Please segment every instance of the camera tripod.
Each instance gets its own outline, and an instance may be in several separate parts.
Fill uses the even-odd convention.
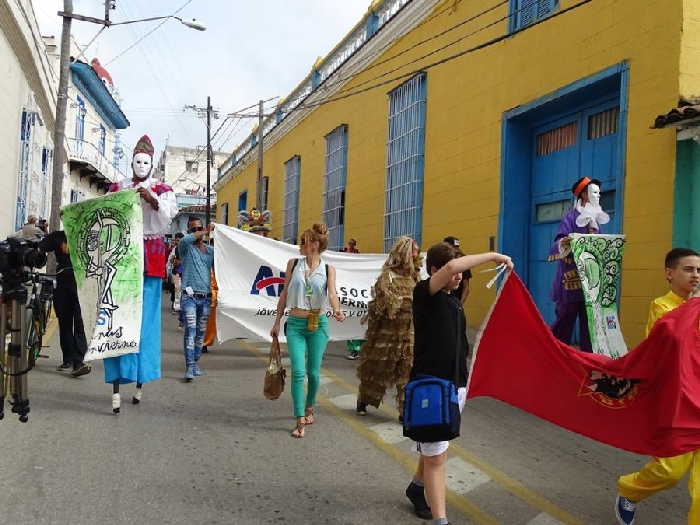
[[[27,422],[30,409],[29,405],[27,375],[30,369],[29,360],[30,349],[26,343],[29,329],[27,305],[28,295],[27,287],[23,283],[19,283],[11,289],[3,291],[0,307],[0,340],[2,347],[0,354],[0,419],[4,418],[5,395],[9,393],[12,413],[17,414],[20,422]],[[5,349],[5,347],[9,330],[10,340]]]

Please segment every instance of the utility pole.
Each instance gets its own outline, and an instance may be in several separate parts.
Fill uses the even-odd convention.
[[[257,173],[256,196],[256,208],[262,212],[264,203],[262,198],[263,180],[263,141],[264,135],[263,122],[264,114],[263,107],[264,101],[260,99],[259,104],[258,119],[259,117],[258,132],[258,152]]]
[[[58,230],[60,226],[60,208],[62,200],[63,182],[64,175],[63,168],[66,159],[65,150],[65,130],[68,93],[68,82],[70,59],[70,39],[73,9],[73,0],[64,0],[64,14],[63,19],[61,43],[59,83],[57,98],[56,115],[53,139],[54,149],[52,177],[51,211],[49,225],[51,231]]]
[[[165,19],[175,19],[187,27],[200,31],[206,30],[206,26],[194,19],[188,20],[172,15],[125,21],[114,23],[110,20],[109,12],[117,7],[115,0],[104,0],[105,17],[103,19],[81,15],[73,12],[73,0],[63,0],[64,9],[57,14],[63,18],[59,68],[60,72],[56,108],[55,127],[53,137],[54,148],[52,176],[51,211],[49,225],[51,230],[56,230],[60,228],[60,209],[62,201],[63,181],[64,176],[63,167],[66,161],[65,136],[70,59],[70,43],[71,25],[73,19],[80,21],[102,25],[108,28],[113,26]]]
[[[211,145],[211,121],[219,118],[219,113],[211,105],[211,97],[208,95],[206,107],[201,107],[194,105],[184,105],[183,111],[191,110],[196,113],[199,118],[205,119],[206,125],[206,157],[207,161],[206,182],[206,191],[205,222],[207,226],[210,222],[211,204],[211,167],[213,163],[213,151]],[[197,155],[199,158],[200,151]]]
[[[211,139],[211,121],[212,109],[210,97],[208,95],[207,100],[206,128],[207,126],[207,157],[206,180],[206,205],[205,209],[206,219],[205,217],[207,227],[210,223],[211,203],[211,166],[212,162]]]

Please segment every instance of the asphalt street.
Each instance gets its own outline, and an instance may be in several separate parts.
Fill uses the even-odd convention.
[[[392,392],[387,395],[386,406],[361,418],[354,413],[357,362],[345,360],[343,344],[331,344],[324,361],[317,419],[304,440],[292,440],[288,431],[294,426],[288,385],[281,399],[272,402],[262,397],[266,345],[235,340],[212,348],[200,361],[206,374],[189,384],[183,383],[182,333],[175,318],[163,309],[163,378],[145,386],[141,405],[130,404],[133,386],[122,386],[122,412],[118,417],[111,414],[111,386],[104,383],[101,363],[96,363],[92,373],[76,380],[54,369],[61,359],[55,332],[30,380],[31,421],[23,425],[10,413],[0,424],[2,459],[0,466],[0,524],[259,524],[278,523],[303,524],[426,523],[414,517],[403,493],[417,458],[397,421]],[[616,524],[613,509],[617,476],[639,469],[647,458],[622,452],[563,430],[490,398],[469,401],[463,417],[462,437],[452,443],[448,465],[449,509],[451,524],[496,523],[519,525],[586,524]],[[640,504],[636,525],[684,524],[689,503],[685,480],[675,488]]]

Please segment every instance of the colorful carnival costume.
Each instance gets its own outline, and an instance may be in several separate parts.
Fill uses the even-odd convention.
[[[120,405],[119,384],[137,383],[137,391],[134,397],[134,404],[141,400],[141,387],[144,383],[159,379],[161,375],[161,307],[162,281],[166,276],[166,253],[165,234],[169,232],[170,223],[178,211],[175,195],[171,188],[151,176],[153,170],[152,161],[154,149],[149,137],[144,135],[138,142],[134,150],[132,165],[135,174],[132,179],[113,184],[108,191],[113,192],[131,188],[143,188],[147,190],[148,200],[142,198],[144,245],[144,273],[142,319],[139,353],[128,354],[104,360],[105,382],[114,384],[113,403],[113,411],[118,414]]]
[[[584,177],[575,183],[572,189],[576,202],[575,207],[563,216],[549,256],[550,261],[558,261],[556,273],[552,288],[552,298],[556,305],[556,319],[551,328],[555,337],[566,344],[570,344],[576,321],[579,321],[580,349],[591,352],[591,345],[581,281],[568,242],[571,233],[590,234],[600,233],[600,225],[608,223],[610,218],[602,210],[599,203],[600,189],[600,181]]]
[[[413,362],[413,318],[412,309],[413,291],[418,280],[418,271],[413,254],[414,241],[407,237],[401,237],[392,249],[372,292],[373,297],[368,306],[366,340],[362,346],[360,354],[360,365],[357,372],[360,382],[357,405],[357,412],[365,415],[367,404],[379,408],[388,386],[396,385],[396,401],[401,412],[404,396],[403,389],[408,381]]]

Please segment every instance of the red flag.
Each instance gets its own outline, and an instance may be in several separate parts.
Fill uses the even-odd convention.
[[[567,429],[612,446],[645,455],[668,457],[700,449],[700,299],[692,299],[658,321],[647,339],[624,357],[614,360],[605,356],[581,352],[557,340],[543,320],[527,290],[517,275],[511,274],[502,287],[476,346],[474,362],[467,397],[490,396],[512,405]]]

